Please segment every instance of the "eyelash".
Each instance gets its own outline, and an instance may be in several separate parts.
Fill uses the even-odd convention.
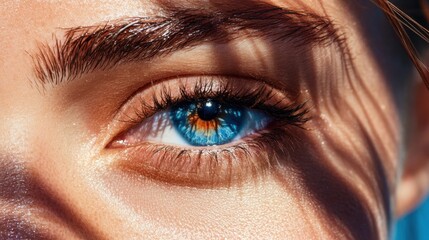
[[[136,125],[149,118],[160,111],[164,111],[178,104],[209,98],[224,103],[260,110],[268,114],[274,120],[266,128],[242,139],[236,143],[232,143],[225,146],[189,148],[146,142],[127,148],[125,159],[139,159],[128,161],[118,161],[119,167],[124,170],[142,174],[150,178],[176,185],[194,186],[199,187],[230,186],[234,183],[242,182],[249,177],[262,176],[281,160],[285,158],[289,148],[293,149],[299,134],[295,134],[296,129],[303,129],[303,125],[308,121],[308,109],[305,103],[292,102],[284,98],[273,101],[278,91],[266,84],[260,82],[256,85],[261,87],[254,91],[244,88],[237,89],[231,82],[232,78],[217,76],[204,76],[199,78],[190,87],[185,84],[179,85],[177,97],[173,95],[167,83],[161,86],[159,91],[151,96],[152,100],[150,104],[140,98],[136,107],[131,109],[131,113],[134,117],[127,115],[124,121],[131,125]],[[298,126],[293,130],[291,126]]]
[[[147,104],[144,100],[140,101],[140,107],[134,109],[134,114],[138,118],[129,118],[128,121],[136,124],[160,111],[166,110],[169,108],[185,102],[193,102],[197,100],[209,98],[224,104],[240,106],[244,106],[249,108],[261,110],[267,113],[276,120],[287,121],[287,124],[301,126],[309,120],[308,116],[308,110],[306,107],[306,102],[302,103],[292,102],[284,106],[280,107],[281,101],[271,105],[267,104],[274,97],[274,88],[270,86],[264,85],[256,91],[246,93],[246,91],[240,90],[237,91],[229,84],[224,85],[219,88],[215,88],[215,84],[220,78],[227,82],[227,77],[219,76],[205,76],[199,78],[195,84],[193,92],[189,92],[186,85],[179,85],[180,96],[174,98],[168,87],[163,85],[161,92],[152,96],[152,105]]]

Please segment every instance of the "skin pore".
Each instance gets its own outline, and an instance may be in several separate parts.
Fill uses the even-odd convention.
[[[375,6],[353,1],[257,1],[145,1],[7,1],[0,5],[0,44],[3,48],[0,58],[0,214],[0,238],[70,239],[298,239],[304,236],[309,239],[388,239],[395,204],[394,197],[403,158],[404,135],[395,94],[406,76],[409,69],[396,67],[388,44],[376,38],[376,26],[369,26],[368,22],[382,24]],[[184,96],[193,96],[202,85],[209,89],[202,98],[229,99],[271,114],[275,122],[262,131],[225,145],[198,148],[165,143],[160,130],[151,141],[130,130],[150,121],[163,101],[167,105]],[[246,101],[242,95],[256,93],[265,87],[273,97],[263,98],[261,93]]]

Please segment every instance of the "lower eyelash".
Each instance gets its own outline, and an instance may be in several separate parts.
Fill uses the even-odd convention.
[[[136,147],[128,157],[128,161],[118,161],[119,168],[132,173],[141,174],[152,179],[174,185],[187,186],[202,188],[223,187],[229,187],[240,184],[249,179],[256,179],[265,176],[272,170],[281,163],[290,159],[287,155],[297,145],[299,133],[296,129],[303,130],[299,127],[282,124],[276,126],[257,133],[244,139],[239,143],[231,146],[194,149],[185,149],[174,146],[150,143],[145,143]]]

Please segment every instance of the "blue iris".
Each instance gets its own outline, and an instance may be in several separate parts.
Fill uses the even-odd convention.
[[[174,127],[187,143],[196,146],[205,146],[220,145],[228,143],[234,140],[240,133],[243,127],[246,123],[246,108],[225,104],[221,104],[217,101],[208,99],[206,100],[180,104],[174,107],[172,107],[169,114]]]

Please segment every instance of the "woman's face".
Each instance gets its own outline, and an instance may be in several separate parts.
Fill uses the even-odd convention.
[[[396,176],[400,160],[401,126],[390,83],[403,80],[404,71],[389,63],[389,47],[382,36],[380,14],[373,5],[341,0],[269,1],[130,1],[4,1],[0,6],[0,82],[0,209],[0,236],[70,239],[178,239],[263,238],[360,239],[387,238]]]

